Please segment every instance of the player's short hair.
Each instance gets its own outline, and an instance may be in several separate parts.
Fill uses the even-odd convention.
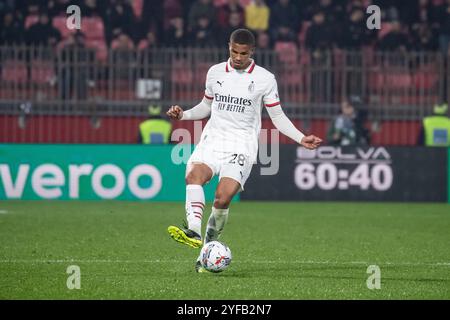
[[[247,29],[238,29],[234,31],[233,31],[230,36],[230,43],[233,42],[239,44],[248,45],[252,47],[255,47],[255,37],[252,32]]]

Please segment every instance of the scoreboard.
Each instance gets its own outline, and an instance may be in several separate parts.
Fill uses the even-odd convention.
[[[322,146],[315,150],[310,150],[293,145],[279,145],[279,151],[274,153],[279,159],[271,159],[271,163],[278,160],[278,172],[270,174],[264,174],[264,164],[257,163],[253,169],[241,196],[241,200],[309,200],[320,201],[324,200],[339,201],[405,201],[446,202],[448,197],[447,154],[447,148],[405,147],[379,147],[375,146],[353,147]]]

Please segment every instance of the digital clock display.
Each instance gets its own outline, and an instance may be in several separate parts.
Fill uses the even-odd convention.
[[[302,148],[297,148],[297,163],[294,176],[296,186],[302,190],[310,190],[317,187],[322,190],[346,190],[352,188],[358,188],[361,190],[367,190],[372,189],[378,191],[385,191],[390,189],[394,178],[391,166],[392,161],[390,156],[384,147],[373,147],[366,150],[360,149],[353,150],[353,153],[344,153],[342,149],[338,147],[325,146],[315,150],[309,150]]]

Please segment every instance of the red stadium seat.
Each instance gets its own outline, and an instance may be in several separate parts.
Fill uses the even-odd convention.
[[[242,7],[245,7],[250,4],[252,0],[240,0],[240,3]]]
[[[412,79],[411,75],[407,72],[393,72],[389,73],[387,72],[380,71],[369,74],[368,81],[369,87],[373,90],[378,91],[382,90],[384,92],[390,92],[394,90],[407,90],[411,87],[412,83]]]
[[[345,54],[342,49],[336,48],[333,49],[333,54],[334,64],[338,66],[343,66],[346,64],[345,55]]]
[[[140,40],[137,46],[137,49],[140,50],[145,50],[148,46],[148,40],[144,39],[143,39],[141,40]]]
[[[134,100],[136,99],[135,92],[134,88],[130,87],[130,83],[127,81],[116,81],[114,84],[114,88],[111,92],[111,98],[115,100]]]
[[[373,91],[378,91],[382,90],[385,85],[385,77],[383,73],[377,70],[373,70],[373,72],[370,72],[368,76],[368,84],[369,88]]]
[[[32,15],[28,15],[25,20],[24,27],[25,25],[25,29],[27,29],[31,26],[39,21],[39,16],[34,14]]]
[[[193,82],[194,76],[189,64],[186,60],[181,59],[179,60],[174,60],[172,64],[172,68],[171,77],[173,83],[178,84],[190,84]]]
[[[412,83],[412,78],[410,74],[406,72],[401,73],[399,72],[399,73],[386,74],[386,83],[390,88],[395,89],[409,89]]]
[[[103,22],[101,18],[97,16],[92,16],[94,17],[86,17],[81,20],[81,26],[82,30],[86,30],[89,32],[85,32],[86,39],[104,40],[104,26]]]
[[[301,30],[298,35],[298,39],[301,47],[303,48],[304,46],[307,31],[311,24],[311,22],[309,21],[305,21],[302,23],[302,27]]]
[[[374,61],[374,58],[375,50],[373,46],[363,46],[362,53],[367,66],[369,66],[373,65]]]
[[[414,106],[421,105],[432,105],[434,102],[439,100],[439,97],[435,95],[423,95],[419,94],[415,94],[400,96],[399,99],[399,103],[401,104]]]
[[[301,68],[297,65],[293,65],[289,68],[287,68],[283,70],[280,74],[279,78],[280,82],[286,85],[298,85],[303,82],[302,76],[303,78],[303,76]]]
[[[413,75],[413,79],[412,81],[417,89],[422,89],[429,90],[435,87],[439,81],[439,77],[438,73],[423,71],[419,71]]]
[[[310,65],[311,61],[310,52],[306,50],[301,50],[299,56],[300,59],[299,64],[303,66],[306,66]]]
[[[291,64],[295,64],[297,63],[297,59],[298,51],[296,44],[293,42],[287,42],[277,41],[274,48],[278,55],[279,61],[284,63]]]
[[[144,0],[133,0],[132,3],[133,11],[135,15],[137,18],[141,18],[142,16]]]
[[[104,62],[107,60],[108,54],[108,50],[106,44],[104,40],[88,39],[86,41],[86,47],[95,49],[96,51],[96,57],[99,61]]]
[[[198,84],[204,84],[206,80],[206,76],[208,71],[212,64],[213,63],[203,62],[201,63],[197,63],[196,68],[195,66],[194,82]]]
[[[382,22],[381,24],[381,28],[378,32],[378,39],[381,39],[392,30],[392,23],[390,22]]]
[[[78,30],[76,29],[71,29],[67,28],[66,21],[67,23],[67,17],[65,16],[57,16],[53,18],[52,23],[53,27],[54,27],[59,30],[63,39],[67,38],[69,35],[74,33]]]
[[[27,68],[25,63],[21,61],[13,60],[6,60],[2,62],[1,77],[2,81],[8,82],[19,83],[24,83],[26,82],[28,77],[27,72]]]
[[[115,49],[119,48],[120,44],[120,41],[117,39],[116,39],[111,42],[111,49],[115,50]],[[134,50],[134,44],[132,40],[128,36],[127,41],[127,49],[130,50]]]
[[[31,63],[31,81],[37,83],[48,83],[54,79],[55,77],[55,71],[54,66],[52,61],[46,60],[33,60]]]

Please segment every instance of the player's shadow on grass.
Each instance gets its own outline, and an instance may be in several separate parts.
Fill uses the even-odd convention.
[[[309,266],[302,265],[294,268],[286,265],[268,266],[263,267],[258,265],[258,267],[249,269],[237,266],[230,270],[216,274],[224,277],[247,278],[262,278],[266,277],[287,279],[285,278],[325,278],[327,277],[359,279],[366,276],[365,270],[367,269],[356,266]],[[322,273],[315,275],[310,272],[322,272],[327,270],[331,272],[340,271],[348,271],[353,270],[350,272],[355,273],[356,269],[362,269],[362,276],[348,276],[344,277],[340,276],[329,276]]]
[[[253,267],[249,269],[238,266],[222,274],[221,276],[243,278],[259,278],[263,277],[280,278],[286,279],[287,278],[312,278],[347,279],[367,279],[366,266],[356,265],[313,265],[303,264],[293,267],[287,264],[285,265],[281,264],[275,266],[269,265]],[[383,276],[384,281],[392,280],[395,281],[407,281],[430,282],[450,282],[450,279],[442,278],[418,277],[404,278]],[[337,274],[327,274],[327,273],[339,272]],[[344,274],[342,273],[349,273],[353,275]]]

